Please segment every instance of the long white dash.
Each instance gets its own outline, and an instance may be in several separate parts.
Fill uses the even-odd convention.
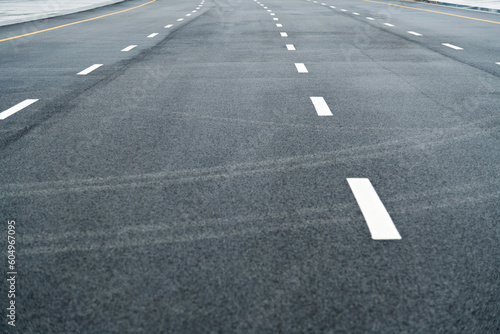
[[[333,6],[330,6],[330,8],[335,9],[337,7]]]
[[[399,240],[401,237],[390,216],[368,178],[348,178],[347,180],[357,202],[365,219],[373,240]]]
[[[412,31],[407,31],[408,33],[416,36],[422,36],[422,34]]]
[[[273,20],[278,21],[280,19],[278,18],[273,18]]]
[[[311,100],[315,108],[318,115],[319,116],[331,116],[333,115],[329,107],[323,97],[310,97]]]
[[[76,74],[79,75],[86,75],[90,73],[96,69],[102,66],[104,64],[95,64],[78,73]]]
[[[297,69],[298,73],[308,73],[308,71],[304,63],[295,63],[295,65]]]
[[[500,62],[496,62],[497,65],[500,65]]]
[[[271,16],[275,16],[275,13],[270,13]]]
[[[153,33],[149,35],[148,34],[147,38],[153,38],[159,34],[157,33]]]
[[[193,14],[189,13],[185,15],[188,17],[192,15]]]
[[[390,27],[394,27],[394,25],[390,23],[385,23],[383,24]]]
[[[355,12],[351,13],[354,15],[361,15],[359,13]]]
[[[27,99],[22,102],[21,102],[10,108],[0,113],[0,120],[3,120],[12,115],[23,109],[36,102],[40,100],[38,99]]]
[[[276,24],[276,26],[281,28],[282,27],[284,26],[281,24]]]
[[[443,45],[456,50],[463,50],[463,48],[447,43],[442,43],[442,45]]]
[[[281,37],[288,37],[288,34],[285,32],[280,32]]]
[[[121,50],[123,52],[127,52],[133,49],[134,48],[138,46],[136,45],[131,45]]]
[[[347,10],[345,9],[341,9],[342,12],[347,12]]]
[[[366,17],[366,19],[371,20],[376,20],[374,18],[370,17]]]
[[[172,27],[173,25],[174,24],[170,24],[166,26],[163,28],[167,28],[167,29]]]
[[[295,51],[296,49],[293,44],[286,44],[287,50],[291,51]]]
[[[185,18],[180,18],[176,20],[179,22],[185,20],[183,19]]]

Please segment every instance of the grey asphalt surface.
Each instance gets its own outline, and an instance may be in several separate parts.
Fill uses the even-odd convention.
[[[500,65],[500,15],[395,1],[347,1],[263,0],[261,5],[252,0],[207,0],[199,10],[200,0],[159,0],[133,10],[0,43],[0,112],[28,98],[40,100],[0,122],[0,212],[3,223],[2,252],[7,255],[7,220],[16,220],[17,279],[15,328],[3,317],[0,330],[6,333],[500,333]],[[403,239],[374,241],[346,178],[369,178]],[[147,2],[127,1],[78,14],[0,28],[0,40],[120,11]],[[334,115],[319,118],[309,97],[323,96]],[[0,286],[1,308],[8,308],[7,284]],[[94,64],[104,64],[84,77],[76,74]],[[298,73],[294,63],[304,63],[310,73]],[[464,50],[451,49],[441,43],[457,45]],[[138,45],[129,52],[119,51],[130,45]],[[288,51],[285,44],[294,44],[296,51]]]

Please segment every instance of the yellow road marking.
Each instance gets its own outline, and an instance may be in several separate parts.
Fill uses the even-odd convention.
[[[362,1],[375,3],[393,6],[412,9],[417,10],[423,11],[440,14],[457,17],[462,18],[479,21],[497,24],[500,24],[500,22],[481,19],[470,17],[453,14],[442,12],[424,9],[406,6],[377,1],[369,0],[362,0]]]
[[[79,21],[66,24],[46,29],[33,32],[8,38],[2,39],[1,38],[0,42],[2,42],[19,38],[33,35],[53,30],[82,23],[95,20],[113,15],[114,15],[126,12],[131,10],[136,9],[154,2],[158,0],[153,0],[146,3],[130,8],[120,11],[92,18]]]

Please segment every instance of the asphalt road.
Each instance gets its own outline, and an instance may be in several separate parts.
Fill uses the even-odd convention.
[[[0,186],[3,266],[4,274],[16,270],[15,298],[7,298],[10,284],[1,284],[1,333],[500,333],[500,64],[500,16],[407,2],[349,0],[321,1],[287,0],[130,1],[78,14],[0,28]],[[8,221],[15,221],[15,267],[7,266]],[[15,327],[8,324],[6,307],[15,300]],[[60,28],[12,39],[5,39],[56,27]]]

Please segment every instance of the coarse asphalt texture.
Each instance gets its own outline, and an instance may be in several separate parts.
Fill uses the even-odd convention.
[[[75,14],[0,28],[0,114],[25,100],[37,100],[0,121],[0,212],[3,223],[0,249],[7,255],[7,221],[15,221],[16,327],[10,326],[5,315],[0,322],[1,333],[498,333],[500,329],[500,102],[500,19],[499,15],[399,1],[214,0],[128,1]],[[372,240],[367,221],[348,183],[347,178],[369,179],[399,232],[402,240]],[[319,116],[310,97],[322,97],[333,115]],[[1,284],[0,306],[8,308],[8,284]],[[85,75],[77,74],[94,65],[100,65]],[[298,73],[298,64],[304,64],[308,73]]]

